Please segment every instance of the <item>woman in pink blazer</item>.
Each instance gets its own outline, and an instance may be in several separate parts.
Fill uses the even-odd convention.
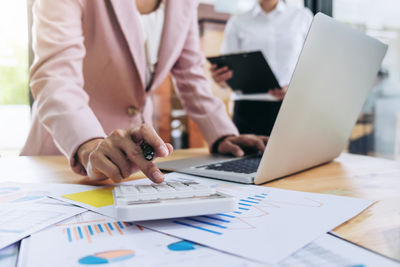
[[[32,110],[33,122],[22,155],[54,155],[62,153],[67,156],[74,171],[95,179],[110,178],[117,182],[140,169],[155,182],[163,182],[163,175],[152,162],[144,159],[140,145],[145,141],[154,148],[156,156],[163,157],[171,153],[173,146],[164,143],[151,126],[152,106],[150,95],[170,73],[174,77],[178,94],[187,113],[199,126],[212,151],[222,153],[229,153],[239,156],[243,155],[242,146],[253,147],[261,150],[265,148],[266,138],[252,135],[240,136],[225,111],[223,103],[212,96],[208,82],[203,73],[204,58],[199,49],[199,38],[197,20],[197,2],[192,0],[165,0],[165,15],[158,55],[158,60],[151,83],[146,84],[146,53],[140,21],[141,15],[155,11],[159,5],[160,0],[98,0],[94,1],[78,0],[36,0],[34,7],[33,44],[35,59],[30,73],[32,94],[35,100]]]

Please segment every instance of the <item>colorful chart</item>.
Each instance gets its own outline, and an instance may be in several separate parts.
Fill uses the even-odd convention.
[[[276,209],[287,206],[299,206],[317,208],[321,207],[322,203],[309,198],[304,198],[296,202],[297,203],[284,200],[273,200],[269,198],[267,193],[261,193],[239,199],[236,210],[229,213],[222,213],[211,215],[193,217],[189,217],[173,220],[172,223],[195,229],[215,235],[223,235],[226,230],[236,230],[253,229],[256,227],[251,223],[252,219],[267,216],[270,214],[271,208]]]
[[[178,220],[173,221],[173,223],[181,225],[199,230],[217,235],[222,235],[224,230],[229,228],[231,221],[238,216],[246,216],[247,213],[260,213],[253,216],[260,216],[268,214],[259,209],[252,210],[252,206],[253,207],[262,203],[265,198],[266,200],[267,194],[265,193],[260,194],[245,198],[239,200],[236,210],[231,213],[222,213],[214,215],[210,215],[195,217],[190,217]]]
[[[109,222],[93,224],[77,226],[62,228],[68,242],[75,242],[84,240],[91,244],[93,238],[99,235],[107,235],[111,236],[115,234],[120,235],[124,235],[124,230],[128,227],[136,227],[143,232],[143,228],[141,226],[131,223],[115,221],[116,222]]]
[[[171,243],[172,244],[168,245],[168,249],[172,251],[187,251],[194,250],[198,248],[202,248],[204,246],[199,245],[189,241],[181,240],[183,241],[177,241],[179,242]]]
[[[112,251],[108,251],[96,253],[92,255],[86,256],[82,258],[77,261],[81,264],[86,265],[91,265],[104,264],[118,262],[127,260],[133,258],[135,255],[133,250],[110,250]]]

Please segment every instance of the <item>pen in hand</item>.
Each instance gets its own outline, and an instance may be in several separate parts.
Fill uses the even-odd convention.
[[[153,160],[154,156],[154,151],[153,147],[148,144],[148,143],[144,141],[140,144],[141,150],[142,148],[144,158],[149,161]]]

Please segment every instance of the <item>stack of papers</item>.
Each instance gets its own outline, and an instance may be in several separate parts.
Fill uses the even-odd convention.
[[[113,219],[113,208],[112,187],[99,187],[80,185],[55,184],[51,185],[29,185],[13,183],[0,183],[0,266],[78,266],[106,264],[118,266],[306,266],[399,266],[398,263],[327,233],[332,229],[355,216],[372,204],[369,200],[293,191],[250,185],[244,185],[201,178],[181,174],[173,173],[166,176],[166,180],[197,180],[214,186],[218,191],[235,196],[238,200],[237,209],[230,213],[166,220],[141,222],[124,222]],[[141,180],[129,183],[150,183]],[[14,243],[22,239],[22,243]]]
[[[0,187],[0,249],[4,248],[18,241],[27,236],[58,222],[85,211],[85,209],[70,205],[66,205],[62,202],[48,199],[46,195],[50,192],[38,190],[36,186],[11,183],[3,183]]]

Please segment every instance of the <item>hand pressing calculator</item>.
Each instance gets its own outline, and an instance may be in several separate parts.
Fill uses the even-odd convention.
[[[235,199],[231,196],[218,192],[213,188],[208,185],[202,184],[192,181],[178,182],[174,181],[161,184],[141,185],[121,185],[114,188],[113,191],[115,215],[119,220],[126,221],[137,221],[161,219],[192,216],[221,213],[233,211],[235,206]]]

